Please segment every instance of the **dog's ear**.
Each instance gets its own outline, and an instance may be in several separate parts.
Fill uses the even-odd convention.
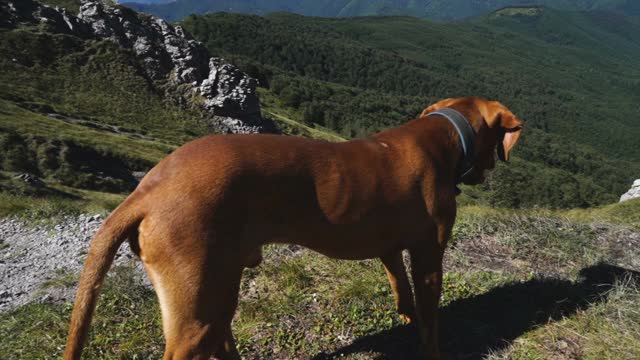
[[[498,142],[497,153],[501,161],[509,161],[509,154],[517,142],[522,132],[523,124],[516,116],[509,111],[504,111],[499,116],[500,133],[503,134],[502,142]]]
[[[517,142],[522,132],[523,124],[515,115],[499,102],[493,101],[479,105],[478,107],[487,124],[491,128],[498,128],[498,132],[499,140],[497,149],[498,157],[503,161],[509,161],[509,154]]]

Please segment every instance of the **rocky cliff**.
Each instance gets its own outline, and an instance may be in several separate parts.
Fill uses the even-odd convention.
[[[82,1],[78,15],[74,16],[64,9],[48,7],[32,0],[10,0],[0,3],[0,27],[16,27],[22,24],[38,24],[48,31],[70,34],[85,39],[96,39],[113,41],[123,48],[132,50],[141,64],[142,71],[160,91],[164,91],[166,96],[186,106],[197,106],[202,112],[205,119],[217,133],[253,133],[276,132],[275,125],[261,116],[256,89],[256,81],[223,59],[210,56],[207,49],[179,26],[173,26],[163,20],[136,12],[121,6],[108,6],[99,1]]]

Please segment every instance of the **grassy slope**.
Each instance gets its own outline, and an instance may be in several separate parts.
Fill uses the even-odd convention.
[[[3,110],[0,114],[0,128],[6,131],[45,137],[54,140],[72,140],[76,142],[93,148],[111,152],[115,156],[122,158],[130,157],[148,163],[155,163],[175,148],[175,145],[161,141],[137,138],[94,129],[90,127],[70,123],[26,110],[4,100],[0,100]]]
[[[207,133],[208,129],[199,121],[200,115],[196,112],[184,109],[167,101],[163,95],[162,84],[154,83],[145,78],[132,53],[121,49],[107,41],[83,40],[73,36],[52,33],[43,25],[0,30],[0,149],[0,214],[37,214],[49,216],[61,211],[104,211],[112,209],[133,186],[132,171],[146,171],[168,153],[184,142]],[[25,172],[32,173],[44,180],[46,186],[42,189],[35,189],[13,179],[14,175]]]
[[[263,115],[271,118],[282,132],[287,135],[301,136],[319,140],[333,141],[334,142],[346,141],[347,139],[332,131],[314,124],[305,124],[303,115],[293,109],[289,108],[281,102],[279,98],[264,88],[258,88],[258,92],[260,99]]]
[[[45,138],[51,142],[67,142],[93,149],[109,156],[121,159],[134,165],[149,166],[157,162],[176,147],[167,143],[129,137],[66,122],[26,110],[4,100],[0,100],[2,107],[0,114],[0,133],[22,134],[30,138]],[[20,168],[26,164],[7,165],[8,160],[15,161],[18,157],[13,148],[3,156],[5,167],[11,167],[13,171],[0,172],[0,184],[10,184],[13,189],[4,189],[0,194],[0,216],[15,215],[24,215],[36,218],[43,218],[55,215],[61,212],[100,212],[113,209],[124,198],[123,194],[94,191],[66,186],[60,183],[65,180],[56,178],[57,173],[44,180],[51,191],[40,194],[33,194],[26,192],[14,191],[21,189],[19,182],[9,180],[16,174],[15,170],[30,170]],[[80,176],[77,172],[69,176]]]
[[[0,98],[21,104],[25,107],[40,108],[74,117],[111,125],[152,138],[172,143],[179,143],[205,131],[204,126],[196,121],[197,114],[186,112],[174,105],[166,104],[157,87],[144,77],[132,53],[118,48],[116,44],[106,41],[84,41],[73,36],[45,32],[38,28],[30,27],[0,32],[0,46],[3,55],[0,59],[1,76],[0,81]]]
[[[452,244],[445,261],[446,273],[442,304],[442,347],[453,359],[491,353],[493,358],[551,358],[573,351],[585,358],[634,358],[640,350],[640,321],[636,309],[640,304],[639,273],[625,272],[624,268],[638,270],[638,234],[624,218],[616,218],[615,223],[603,221],[570,220],[564,212],[517,212],[464,206],[460,212]],[[378,261],[336,261],[297,247],[269,246],[265,252],[265,261],[259,268],[246,270],[241,289],[241,299],[234,327],[240,351],[247,358],[282,359],[307,358],[323,353],[345,354],[348,359],[416,358],[418,346],[415,329],[403,326],[397,318],[382,266]],[[89,358],[136,357],[160,357],[163,347],[158,306],[153,293],[132,283],[127,268],[120,268],[110,279],[99,304],[87,354]],[[67,304],[30,304],[0,317],[0,358],[37,358],[60,354],[71,307]],[[47,286],[73,286],[75,279],[66,274]],[[607,213],[622,208],[640,209],[640,199],[608,208]],[[631,248],[625,248],[624,242],[631,242]]]

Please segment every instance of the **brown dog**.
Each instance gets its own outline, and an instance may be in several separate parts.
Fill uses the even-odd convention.
[[[501,159],[506,161],[521,132],[522,124],[503,104],[478,98],[446,99],[426,109],[418,119],[367,138],[341,143],[330,143],[299,138],[270,135],[235,135],[209,136],[184,145],[154,167],[135,190],[107,219],[92,241],[76,297],[64,359],[78,359],[85,341],[100,287],[120,244],[127,238],[142,260],[159,297],[166,340],[165,359],[239,358],[231,331],[231,321],[236,308],[242,269],[261,263],[261,245],[269,243],[296,243],[334,258],[347,259],[380,258],[385,266],[399,313],[407,322],[416,317],[427,358],[439,358],[436,316],[441,289],[443,253],[456,216],[456,188],[459,165],[463,159],[460,137],[451,122],[439,115],[424,116],[432,111],[447,107],[455,109],[466,117],[474,130],[476,160],[472,169],[461,180],[468,185],[484,182],[484,171],[494,167],[496,146]],[[410,250],[416,309],[401,254],[403,248]]]

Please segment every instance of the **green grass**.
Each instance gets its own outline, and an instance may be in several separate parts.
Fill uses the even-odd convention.
[[[239,349],[245,358],[291,358],[308,357],[323,351],[329,351],[358,338],[402,325],[395,312],[394,303],[381,263],[377,261],[335,261],[306,250],[293,257],[284,259],[274,258],[267,249],[267,263],[257,270],[246,270],[241,292],[243,296],[233,325]],[[128,268],[119,268],[108,280],[96,312],[89,345],[85,353],[87,358],[138,358],[159,357],[162,349],[162,342],[158,303],[153,293],[136,285]],[[0,334],[5,340],[0,345],[0,358],[37,358],[61,355],[71,308],[71,304],[30,304],[9,313],[0,315]],[[443,295],[443,304],[488,292],[492,287],[510,283],[514,278],[493,273],[447,273]],[[62,271],[55,279],[46,283],[45,287],[70,287],[77,279],[72,275]],[[31,340],[38,336],[37,347]]]
[[[625,263],[625,258],[616,251],[620,237],[626,236],[628,223],[588,222],[570,219],[565,211],[540,210],[535,213],[464,206],[460,211],[451,248],[447,253],[441,308],[443,319],[443,350],[475,358],[493,348],[492,358],[548,358],[558,354],[566,344],[588,358],[632,358],[638,353],[638,308],[640,301],[635,275],[620,276],[622,269],[601,263]],[[232,326],[243,358],[309,358],[322,353],[344,353],[349,360],[414,355],[418,346],[415,329],[403,326],[395,311],[394,301],[380,260],[354,261],[334,260],[304,249],[272,245],[264,249],[264,263],[257,268],[245,270],[241,288],[240,304]],[[133,281],[130,267],[113,270],[101,297],[87,350],[87,358],[155,358],[161,356],[163,346],[158,305],[154,294]],[[60,355],[63,347],[71,304],[29,304],[0,317],[0,358],[37,358]],[[76,280],[76,274],[61,271],[46,287],[70,287]],[[488,265],[485,258],[506,248],[503,261]],[[491,317],[495,311],[500,311],[505,317]],[[479,252],[473,245],[482,244]]]
[[[65,268],[56,270],[54,278],[46,281],[41,285],[41,289],[58,288],[71,288],[75,286],[78,282],[79,278],[79,274],[74,273]]]
[[[124,197],[130,186],[127,180],[112,179],[102,180],[94,174],[100,171],[107,172],[111,165],[114,177],[121,173],[122,168],[146,171],[176,147],[160,141],[154,141],[112,133],[47,117],[21,108],[14,104],[0,99],[0,145],[3,149],[0,159],[0,177],[0,217],[12,215],[33,218],[39,218],[84,212],[103,212],[112,210]],[[21,172],[35,173],[47,184],[45,189],[34,189],[11,178]],[[80,160],[84,156],[90,156],[91,162]]]
[[[16,133],[25,136],[46,138],[48,140],[71,141],[120,158],[135,160],[153,165],[177,147],[163,141],[140,139],[98,130],[85,126],[73,124],[26,110],[8,101],[0,100],[0,131]]]
[[[368,333],[380,327],[387,328],[399,323],[394,314],[392,295],[386,285],[384,271],[378,262],[339,262],[305,251],[297,256],[280,261],[269,262],[256,270],[247,271],[246,278],[252,280],[243,282],[243,291],[249,295],[239,306],[238,317],[234,323],[239,349],[245,353],[245,357],[278,356],[287,357],[304,354],[312,354],[333,345],[336,335],[350,333],[352,337]],[[291,316],[305,312],[308,316]],[[326,281],[330,276],[336,281]]]
[[[608,222],[626,224],[640,230],[640,199],[634,199],[623,202],[609,205],[601,207],[589,209],[577,209],[566,212],[568,217],[579,221]]]
[[[497,252],[497,259],[513,263],[515,268],[531,269],[547,274],[574,274],[581,269],[601,262],[624,263],[633,264],[638,253],[634,245],[626,249],[625,241],[635,244],[633,234],[638,228],[634,217],[635,213],[628,218],[594,216],[603,212],[599,210],[591,210],[590,218],[575,215],[587,212],[587,210],[548,210],[542,209],[530,210],[497,209],[475,206],[468,206],[460,208],[453,234],[452,241],[454,246],[464,247],[473,244],[487,247],[476,250],[488,253]],[[620,204],[602,208],[608,210],[620,208]]]
[[[488,358],[493,360],[502,359],[541,359],[562,358],[599,359],[640,359],[640,290],[637,283],[625,278],[619,279],[603,300],[590,307],[560,321],[544,325],[525,334],[505,350],[495,352]]]
[[[67,215],[77,215],[83,213],[95,214],[96,213],[105,214],[116,208],[124,199],[126,195],[85,190],[72,188],[54,184],[54,188],[72,196],[66,197],[37,197],[4,193],[0,193],[0,218],[12,216],[36,221],[45,219],[48,221]]]
[[[40,2],[46,5],[53,7],[58,7],[67,9],[70,13],[75,14],[77,14],[79,10],[81,4],[79,0],[40,0]]]
[[[545,8],[537,7],[507,7],[509,8],[504,8],[494,12],[489,16],[493,17],[497,17],[504,16],[508,17],[513,16],[539,16],[543,14]]]
[[[111,359],[115,357],[133,359],[161,358],[163,347],[158,306],[153,292],[145,289],[136,284],[128,267],[115,268],[107,282],[97,309],[91,332],[91,344],[86,348],[85,359]],[[62,357],[71,308],[71,304],[54,305],[50,304],[29,304],[15,311],[0,316],[0,357],[4,359],[38,359]],[[68,286],[69,282],[65,280],[63,286]]]

